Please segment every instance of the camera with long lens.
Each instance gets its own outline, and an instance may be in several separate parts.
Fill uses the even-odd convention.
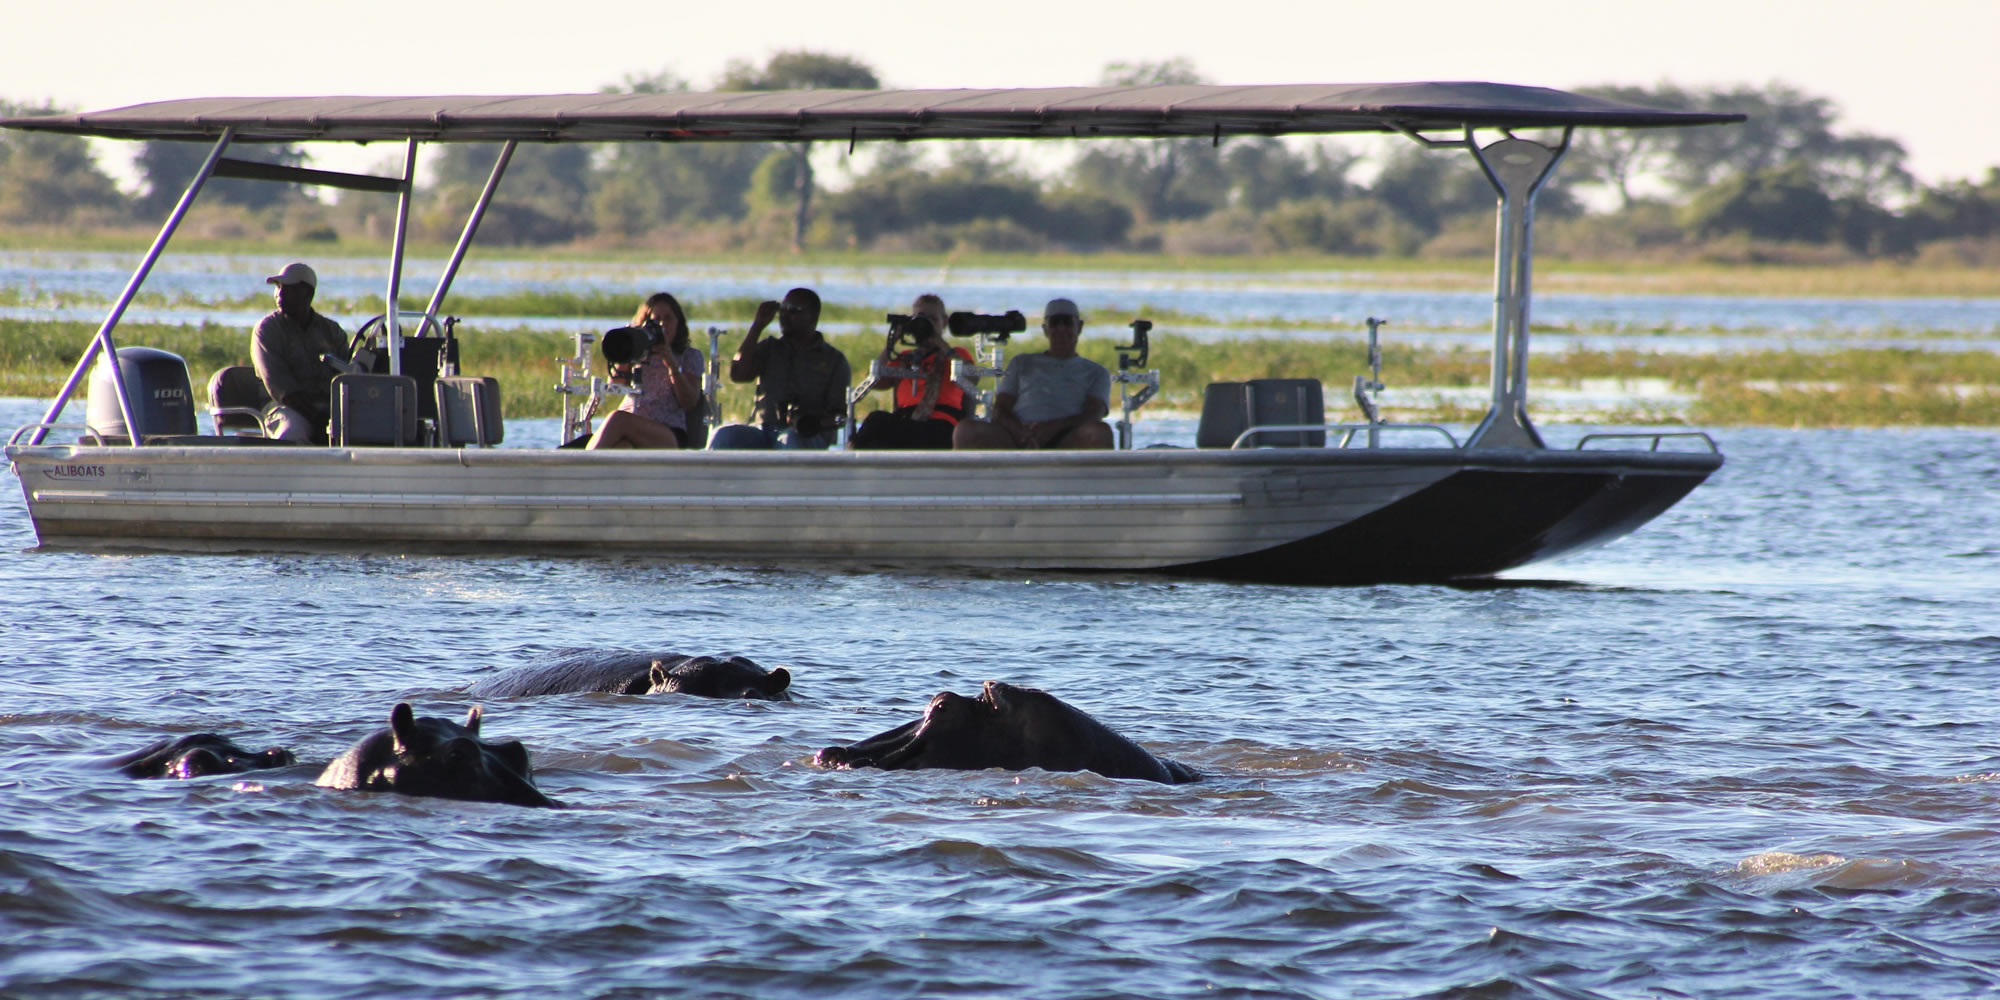
[[[792,414],[789,423],[801,437],[811,438],[820,435],[824,429],[824,422],[818,415],[795,410]]]
[[[815,437],[843,422],[837,415],[829,415],[810,410],[797,400],[790,400],[779,407],[778,414],[785,424],[802,437]]]
[[[667,343],[667,334],[662,324],[652,319],[639,326],[629,326],[606,331],[600,339],[601,352],[610,365],[641,364],[653,348]]]
[[[886,319],[891,332],[898,336],[899,343],[908,346],[915,347],[936,334],[934,322],[926,315],[887,314]]]
[[[965,312],[954,312],[948,318],[948,327],[951,334],[962,337],[986,335],[1000,342],[1006,342],[1011,334],[1023,332],[1026,328],[1026,318],[1020,311],[1011,310],[1003,314],[994,315]]]

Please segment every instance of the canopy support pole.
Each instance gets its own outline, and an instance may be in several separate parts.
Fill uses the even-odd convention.
[[[99,329],[85,349],[29,443],[41,444],[50,425],[56,421],[99,352],[103,350],[112,369],[120,410],[133,445],[142,444],[143,435],[139,433],[118,360],[112,333],[206,182],[232,140],[235,128],[225,127],[207,158],[197,171]]]
[[[1553,147],[1511,135],[1483,148],[1477,145],[1468,125],[1465,142],[1499,196],[1497,210],[1494,309],[1494,337],[1491,365],[1491,407],[1467,441],[1466,448],[1546,448],[1528,415],[1526,405],[1529,350],[1533,211],[1533,200],[1569,147],[1572,129],[1565,127],[1561,142]]]
[[[499,185],[517,145],[516,140],[509,140],[504,143],[487,181],[471,211],[465,226],[426,309],[425,316],[434,320],[467,253],[485,213]]]
[[[413,137],[406,139],[404,171],[399,189],[399,198],[385,308],[385,329],[390,375],[401,375],[401,341],[398,311],[398,302],[407,234],[409,209],[412,197],[417,145],[417,140]]]

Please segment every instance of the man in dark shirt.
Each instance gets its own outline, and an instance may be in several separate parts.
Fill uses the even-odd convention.
[[[794,449],[825,449],[830,445],[845,414],[850,367],[844,355],[825,340],[817,328],[821,300],[811,289],[795,288],[786,293],[783,302],[767,301],[760,304],[743,343],[729,365],[729,379],[740,384],[756,380],[756,425],[733,424],[717,429],[708,445],[711,450],[775,448]],[[778,320],[782,336],[767,341],[759,338],[774,317]]]
[[[322,358],[327,354],[344,361],[352,360],[345,333],[337,323],[312,309],[317,280],[312,267],[296,261],[265,280],[275,286],[276,309],[258,322],[252,334],[252,361],[272,401],[263,418],[267,436],[289,441],[328,441],[331,381],[337,369]]]

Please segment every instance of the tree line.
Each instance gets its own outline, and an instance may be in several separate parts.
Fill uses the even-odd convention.
[[[864,144],[864,154],[838,160],[841,184],[825,184],[809,143],[651,143],[522,145],[481,231],[483,240],[523,245],[594,244],[706,250],[835,247],[899,251],[1164,251],[1173,253],[1488,254],[1494,195],[1470,159],[1405,142],[1372,150],[1350,138],[1244,138],[1034,143],[1072,147],[1058,167],[1035,171],[1022,163],[1022,143]],[[1773,259],[1890,258],[2000,263],[2000,171],[1926,187],[1916,182],[1895,139],[1841,130],[1833,102],[1784,84],[1697,89],[1666,84],[1583,88],[1584,92],[1658,108],[1739,111],[1750,116],[1744,124],[1677,129],[1578,130],[1571,153],[1537,203],[1542,251],[1580,256],[1719,254]],[[163,217],[207,153],[203,143],[146,142],[136,158],[141,190],[121,193],[81,138],[7,130],[0,133],[0,223],[69,227],[149,224]],[[205,197],[226,207],[220,235],[326,240],[385,236],[394,208],[383,195],[348,192],[326,202],[291,185],[218,178]],[[485,180],[498,146],[442,144],[430,148],[425,195],[413,220],[419,237],[450,239]],[[877,74],[862,61],[835,54],[790,50],[759,64],[732,62],[711,89],[877,88]],[[1189,61],[1107,65],[1101,84],[1205,83]],[[689,82],[666,71],[622,79],[604,92],[663,92],[689,89]],[[300,145],[240,146],[232,155],[298,165],[307,157]],[[5,115],[53,113],[57,107],[0,102]]]

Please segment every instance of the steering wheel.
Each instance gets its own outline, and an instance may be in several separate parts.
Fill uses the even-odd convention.
[[[350,343],[350,353],[365,344],[372,332],[386,332],[387,320],[386,314],[378,314],[365,321],[356,331]],[[424,314],[419,325],[419,332],[414,336],[423,337],[427,330],[435,329],[440,337],[445,336],[445,331],[437,319],[432,315]],[[408,314],[399,314],[399,318],[404,315]]]

